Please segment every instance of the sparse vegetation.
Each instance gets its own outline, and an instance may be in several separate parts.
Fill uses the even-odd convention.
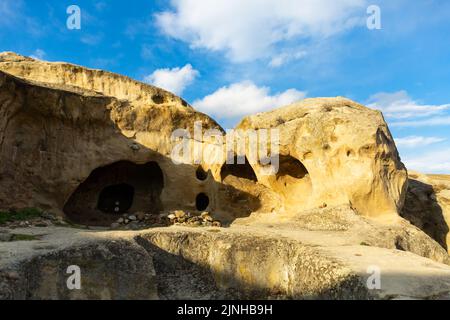
[[[39,237],[35,236],[36,235],[19,234],[14,234],[11,240],[11,242],[18,241],[32,241],[39,240]]]
[[[43,212],[41,210],[34,208],[26,208],[16,211],[0,212],[0,225],[4,225],[8,222],[21,221],[29,220],[30,219],[37,218],[41,216]]]

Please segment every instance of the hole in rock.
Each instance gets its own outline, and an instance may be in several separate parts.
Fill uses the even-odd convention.
[[[255,173],[253,169],[249,163],[248,159],[245,156],[245,163],[243,164],[238,164],[238,158],[236,155],[234,158],[233,164],[230,164],[226,163],[222,166],[221,171],[221,178],[223,182],[227,176],[228,177],[229,175],[257,182],[257,178]]]
[[[146,164],[137,164],[126,161],[121,161],[113,164],[95,169],[84,182],[80,184],[67,201],[64,207],[64,211],[68,218],[75,223],[94,226],[108,226],[124,213],[132,214],[141,211],[147,213],[157,214],[163,209],[160,197],[164,184],[163,172],[156,162],[150,162]]]
[[[308,174],[308,172],[305,166],[297,159],[291,156],[281,155],[279,157],[279,169],[276,177],[280,177],[289,176],[296,179],[300,179],[304,177]]]
[[[196,171],[196,175],[197,179],[201,181],[205,181],[208,177],[208,173],[204,170],[202,166],[199,166]]]
[[[156,94],[152,96],[152,99],[154,103],[159,104],[163,104],[165,101],[165,99],[163,95],[159,94]]]
[[[207,209],[209,205],[209,198],[205,193],[201,193],[197,196],[196,201],[196,207],[198,211],[203,211]]]

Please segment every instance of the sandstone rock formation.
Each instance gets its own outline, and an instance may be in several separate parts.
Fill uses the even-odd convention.
[[[414,172],[411,172],[409,176],[409,187],[407,195],[407,201],[400,215],[422,230],[446,249],[450,252],[450,176],[442,175],[426,175]]]
[[[33,207],[50,212],[79,225],[108,227],[122,217],[152,216],[170,212],[186,212],[195,217],[206,210],[210,220],[229,228],[188,228],[174,227],[136,232],[93,232],[49,227],[47,232],[31,243],[0,242],[0,297],[13,298],[192,298],[399,298],[404,297],[439,298],[450,293],[449,257],[450,187],[448,177],[411,174],[409,178],[381,112],[372,110],[345,98],[308,99],[273,111],[245,117],[237,127],[239,135],[249,130],[274,129],[279,133],[279,144],[269,146],[269,152],[276,150],[279,167],[275,174],[266,176],[267,165],[256,159],[248,137],[244,148],[229,153],[224,131],[213,119],[195,110],[183,100],[168,92],[123,76],[64,63],[43,62],[11,53],[1,53],[0,58],[0,211]],[[60,287],[47,287],[45,283],[61,283],[63,264],[75,257],[89,270],[88,289],[74,296]],[[386,272],[387,284],[383,291],[368,291],[365,285],[367,266],[381,266]],[[191,159],[175,164],[172,152],[180,146],[180,141],[186,141]],[[132,268],[130,275],[108,278],[105,270]],[[102,291],[95,279],[103,277],[108,286]],[[216,154],[225,154],[235,161],[228,164]],[[184,130],[185,140],[172,136],[179,129]],[[127,283],[139,283],[136,292],[130,292]],[[184,278],[180,272],[185,270],[193,272]],[[41,232],[37,227],[22,232]],[[243,165],[236,161],[244,157]]]
[[[61,214],[65,213],[75,222],[93,225],[109,225],[114,219],[113,215],[116,201],[111,201],[115,193],[122,194],[133,193],[135,202],[128,197],[120,199],[119,212],[144,210],[153,211],[178,209],[197,210],[196,198],[202,194],[206,195],[206,203],[220,216],[230,199],[228,194],[251,200],[251,196],[221,185],[208,174],[204,180],[196,178],[197,165],[175,165],[169,157],[176,143],[171,137],[175,129],[185,129],[192,133],[195,121],[201,121],[204,130],[213,128],[220,132],[224,131],[209,117],[196,111],[182,100],[163,90],[134,81],[128,78],[97,70],[92,70],[64,63],[46,63],[9,53],[0,55],[0,92],[1,102],[0,145],[1,149],[0,162],[1,185],[0,192],[0,208],[5,209],[12,207],[37,207]],[[237,210],[226,215],[242,214]],[[104,205],[103,211],[98,209],[99,205]],[[203,143],[192,139],[191,143]],[[222,203],[216,203],[219,196]],[[102,201],[102,191],[106,195]]]
[[[293,213],[325,205],[350,204],[361,214],[366,216],[396,218],[404,202],[407,172],[400,160],[394,143],[381,114],[346,99],[310,99],[275,111],[249,117],[240,122],[239,129],[275,128],[280,130],[280,169],[277,175],[266,177],[260,176],[261,166],[257,163],[242,165],[211,165],[203,158],[199,168],[191,164],[174,166],[169,157],[176,143],[170,136],[177,129],[185,129],[193,133],[195,121],[201,121],[204,131],[211,129],[223,130],[212,119],[194,110],[181,99],[163,90],[112,73],[84,68],[65,63],[51,63],[39,61],[9,53],[0,54],[2,113],[2,189],[4,193],[0,198],[0,206],[35,206],[60,212],[65,211],[79,222],[95,224],[107,220],[108,216],[96,210],[101,191],[112,193],[116,192],[124,194],[133,192],[130,187],[134,187],[136,200],[131,206],[125,198],[121,202],[128,210],[196,209],[196,198],[202,193],[207,196],[208,207],[226,220],[256,211],[289,211]],[[197,169],[212,173],[204,182],[194,176]],[[102,203],[107,210],[111,211],[115,203]],[[222,183],[228,176],[230,180],[226,189]],[[209,143],[192,139],[192,143]],[[118,176],[127,176],[128,182]],[[152,181],[148,186],[144,181]]]
[[[334,206],[348,203],[363,215],[373,217],[395,218],[403,205],[407,183],[407,172],[399,157],[395,144],[381,113],[364,107],[350,100],[342,98],[310,99],[276,110],[247,117],[239,124],[238,129],[262,129],[277,128],[280,132],[280,169],[277,175],[265,177],[259,175],[262,166],[255,163],[254,168],[260,182],[282,195],[287,210],[295,214],[302,209],[318,207],[323,204]]]

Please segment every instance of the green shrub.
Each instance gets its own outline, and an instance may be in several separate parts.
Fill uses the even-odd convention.
[[[0,225],[4,225],[8,222],[21,221],[28,220],[34,218],[40,217],[41,216],[43,212],[41,210],[34,208],[26,208],[16,211],[0,212]]]

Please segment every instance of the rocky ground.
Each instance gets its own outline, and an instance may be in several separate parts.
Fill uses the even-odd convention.
[[[222,223],[214,219],[209,212],[203,212],[198,214],[194,214],[180,210],[162,213],[158,215],[141,212],[137,212],[133,214],[124,213],[116,222],[112,223],[110,227],[96,227],[73,224],[61,217],[56,216],[46,212],[37,212],[30,216],[15,220],[16,219],[4,220],[0,225],[0,241],[6,242],[9,236],[1,236],[2,235],[13,234],[9,231],[21,228],[29,228],[33,227],[44,228],[53,226],[72,227],[81,229],[102,230],[140,230],[158,227],[167,227],[173,225],[196,227],[222,227]]]
[[[249,218],[240,220],[226,228],[188,226],[187,215],[172,213],[167,219],[176,225],[132,231],[78,229],[72,226],[32,226],[17,228],[3,228],[2,234],[21,235],[0,243],[0,299],[245,299],[250,298],[273,299],[450,299],[450,265],[447,252],[416,228],[405,223],[401,232],[392,226],[382,225],[355,215],[349,207],[318,209],[294,220],[284,217],[266,217],[265,222],[256,223]],[[66,285],[67,267],[75,264],[81,268],[82,290],[69,290]],[[381,289],[370,289],[366,284],[375,269],[380,271]],[[205,213],[201,220],[212,223]]]

